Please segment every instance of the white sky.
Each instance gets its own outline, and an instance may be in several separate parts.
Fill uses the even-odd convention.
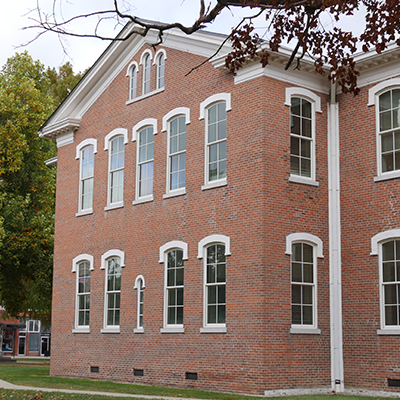
[[[94,39],[68,38],[67,56],[64,52],[57,35],[49,32],[45,34],[33,42],[23,47],[17,47],[30,41],[35,37],[38,31],[34,29],[23,30],[22,28],[35,24],[29,18],[37,17],[37,13],[28,12],[36,7],[37,0],[0,0],[0,67],[4,65],[9,57],[13,56],[17,52],[27,50],[34,59],[39,59],[45,66],[58,67],[69,60],[73,64],[75,72],[82,71],[92,65],[104,50],[109,43]],[[163,22],[180,22],[190,26],[198,15],[199,7],[199,0],[128,0],[135,14],[140,17]],[[96,9],[112,9],[113,0],[57,0],[58,2],[62,1],[64,17],[80,13],[90,12]],[[209,30],[222,33],[229,33],[231,27],[235,26],[243,15],[251,15],[251,10],[244,11],[234,8],[234,16],[227,9],[217,18],[217,22],[211,25]],[[107,33],[114,36],[122,27],[115,27],[114,23],[110,22],[105,25]],[[360,17],[353,17],[345,24],[353,29],[360,25]],[[53,0],[39,0],[40,4],[47,12],[51,11]],[[81,23],[80,27],[90,26],[86,21]],[[265,21],[261,19],[257,26],[265,25]],[[262,35],[262,29],[258,32]],[[327,23],[331,23],[328,18]]]

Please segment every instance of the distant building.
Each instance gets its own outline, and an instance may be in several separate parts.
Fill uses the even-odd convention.
[[[267,67],[251,60],[234,76],[224,68],[224,56],[229,50],[228,43],[209,61],[225,37],[201,31],[190,36],[174,31],[164,34],[164,43],[153,50],[156,34],[113,42],[39,132],[58,143],[51,374],[151,384],[262,394],[293,389],[340,391],[349,388],[399,392],[400,378],[398,346],[400,327],[400,49],[396,45],[379,55],[373,52],[358,57],[360,95],[343,95],[335,84],[315,73],[313,63],[302,59],[300,69],[285,71],[287,53],[273,54]],[[129,34],[132,28],[129,24],[121,34]],[[203,63],[202,67],[185,76],[193,68]]]

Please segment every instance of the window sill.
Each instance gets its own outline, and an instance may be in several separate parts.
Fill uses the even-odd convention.
[[[72,330],[72,333],[77,334],[81,334],[79,333],[86,334],[90,333],[90,329],[89,327],[87,328],[77,328]]]
[[[377,334],[380,335],[400,335],[400,329],[379,329],[381,330],[377,330]]]
[[[205,190],[212,189],[218,187],[226,186],[228,183],[226,179],[222,179],[224,180],[213,181],[206,184],[201,187],[201,190]]]
[[[316,181],[310,178],[295,175],[291,175],[288,180],[289,180],[289,182],[304,184],[314,186],[319,186],[319,182]]]
[[[75,216],[78,217],[86,215],[93,214],[93,208],[88,209],[84,210],[83,210],[76,213]]]
[[[143,334],[144,332],[144,328],[142,327],[138,328],[136,328],[134,329],[134,333],[139,334]]]
[[[153,195],[149,195],[151,196],[148,196],[141,198],[138,199],[133,201],[132,204],[135,205],[149,202],[154,201],[154,199]]]
[[[120,333],[120,327],[109,327],[105,328],[104,328],[99,332],[104,333]]]
[[[290,328],[290,333],[293,334],[321,334],[321,330],[317,328],[305,328],[307,327],[302,328],[298,327],[300,328]]]
[[[179,189],[174,191],[172,191],[163,195],[163,199],[165,199],[173,197],[181,196],[186,194],[186,190],[184,187],[183,189]]]
[[[227,333],[227,328],[225,327],[202,327],[204,328],[200,328],[200,333]]]
[[[105,211],[107,211],[115,209],[124,207],[124,203],[122,202],[118,202],[120,203],[115,203],[107,206],[105,207],[104,208]]]
[[[400,170],[396,170],[396,171],[387,172],[382,174],[382,175],[375,177],[374,178],[374,182],[378,182],[392,179],[399,178],[400,176]]]
[[[168,327],[166,328],[162,328],[160,329],[160,333],[168,333],[172,334],[179,333],[183,333],[185,332],[183,327],[178,327],[174,328],[172,327]]]
[[[130,100],[126,101],[126,105],[128,105],[139,101],[157,94],[163,92],[165,89],[165,87],[164,87],[157,89],[153,91]]]

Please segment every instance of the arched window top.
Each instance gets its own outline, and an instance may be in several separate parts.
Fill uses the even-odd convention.
[[[168,131],[167,130],[167,124],[169,120],[180,115],[184,115],[185,117],[185,121],[186,125],[190,123],[190,109],[186,107],[179,107],[170,111],[165,115],[164,116],[162,120],[162,132]]]
[[[139,70],[139,64],[135,61],[134,61],[130,63],[127,69],[126,76],[131,76],[132,72],[136,69],[137,73]]]
[[[90,145],[94,147],[93,151],[95,155],[97,152],[97,140],[92,138],[89,139],[86,139],[84,140],[76,146],[76,159],[78,159],[80,158],[81,150],[85,147]]]
[[[217,243],[221,243],[225,245],[225,254],[226,256],[231,255],[230,248],[230,237],[223,235],[216,234],[205,237],[198,244],[198,257],[196,258],[200,259],[203,258],[203,250],[209,245]]]
[[[138,275],[135,280],[134,289],[138,289],[139,287],[139,281],[142,281],[142,286],[140,287],[145,288],[145,280],[143,275]]]
[[[157,119],[153,118],[146,118],[135,125],[132,130],[132,141],[136,141],[137,140],[138,132],[142,129],[147,126],[152,126],[153,128],[153,134],[157,134],[158,133],[157,128]]]
[[[294,97],[300,97],[305,99],[309,101],[314,104],[315,108],[315,112],[317,112],[322,113],[321,104],[321,98],[313,92],[307,89],[298,87],[291,87],[285,89],[285,105],[290,107],[291,105],[291,98]]]
[[[200,104],[200,115],[199,120],[201,120],[205,118],[205,110],[214,103],[221,102],[219,101],[224,101],[226,104],[226,111],[230,111],[231,109],[231,94],[229,93],[218,93],[220,94],[215,94],[209,97]]]
[[[159,252],[159,263],[163,263],[164,261],[164,254],[169,251],[175,249],[179,249],[183,251],[183,260],[187,260],[188,258],[188,244],[182,241],[171,241],[167,243],[160,247]]]
[[[104,150],[108,150],[109,148],[109,144],[112,139],[117,136],[122,135],[124,139],[124,144],[127,144],[128,142],[128,130],[124,128],[117,128],[115,129],[106,135],[105,140],[105,145]]]
[[[386,91],[391,89],[400,88],[400,78],[395,78],[387,80],[381,82],[369,89],[368,106],[372,106],[376,104],[377,104],[376,99],[376,97],[378,97]]]
[[[400,229],[391,229],[393,230],[389,230],[382,232],[381,232],[375,235],[371,238],[371,251],[370,255],[378,255],[378,246],[379,244],[388,240],[399,239],[400,237]]]
[[[154,57],[154,60],[153,65],[157,64],[159,62],[159,58],[162,56],[163,56],[165,61],[167,58],[166,50],[162,48],[160,48],[156,53]]]
[[[318,258],[323,258],[323,244],[322,240],[318,237],[314,235],[307,233],[300,232],[298,233],[293,233],[286,236],[286,249],[285,254],[292,255],[292,244],[297,242],[301,242],[310,244],[316,247],[316,253]]]
[[[120,257],[121,267],[125,267],[125,253],[122,251],[117,249],[113,249],[108,251],[101,256],[101,268],[99,269],[105,269],[106,267],[106,262],[109,258],[114,257]]]
[[[147,49],[146,50],[145,49],[141,55],[140,61],[139,65],[144,65],[144,63],[146,59],[147,55],[148,56],[150,60],[150,62],[153,58],[151,50]]]
[[[90,270],[94,270],[94,258],[92,255],[86,254],[82,254],[77,256],[72,260],[72,272],[76,272],[78,264],[83,261],[88,261],[90,265]]]

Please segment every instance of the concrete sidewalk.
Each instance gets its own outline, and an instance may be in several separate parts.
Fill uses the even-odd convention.
[[[197,400],[195,399],[181,398],[175,397],[155,396],[141,395],[120,393],[104,392],[92,391],[76,390],[68,389],[46,388],[33,387],[16,385],[12,384],[0,379],[0,389],[21,390],[26,390],[47,392],[51,392],[72,393],[79,394],[98,395],[110,397],[138,398],[139,399],[152,399],[175,400]]]

